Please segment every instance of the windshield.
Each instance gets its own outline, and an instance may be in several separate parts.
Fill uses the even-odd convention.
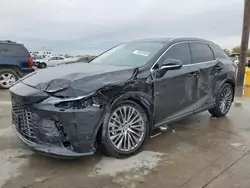
[[[151,42],[134,42],[130,43],[127,43],[119,45],[104,53],[93,60],[90,62],[92,63],[108,65],[128,66],[137,67],[145,65],[155,54],[161,50],[164,45],[164,43]]]

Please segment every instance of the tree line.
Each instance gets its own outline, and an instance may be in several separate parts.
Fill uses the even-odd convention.
[[[231,49],[233,50],[231,51],[228,49],[224,49],[224,50],[227,55],[231,55],[233,53],[240,53],[241,51],[240,46],[237,46]],[[247,54],[248,57],[250,57],[250,49],[248,49]]]

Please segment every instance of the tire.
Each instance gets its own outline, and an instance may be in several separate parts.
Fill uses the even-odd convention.
[[[46,63],[43,62],[39,64],[38,67],[39,68],[43,69],[47,67]]]
[[[3,89],[9,89],[19,78],[19,77],[15,71],[11,69],[2,69],[4,70],[0,70],[0,88]]]
[[[231,106],[233,101],[234,91],[234,90],[231,84],[225,83],[224,83],[219,90],[219,91],[216,97],[216,106],[208,111],[214,116],[217,117],[221,117],[226,115],[230,109]],[[224,103],[224,107],[223,109],[223,105]]]
[[[117,104],[111,109],[111,113],[107,113],[104,121],[103,130],[104,134],[102,140],[102,146],[101,148],[104,154],[114,157],[127,157],[139,152],[145,141],[148,137],[149,126],[147,117],[144,111],[141,106],[134,102],[130,101],[124,101]],[[119,122],[121,122],[126,119],[131,121],[128,121],[128,123],[134,122],[132,125],[126,124],[122,126]],[[118,112],[122,111],[122,115]],[[119,121],[116,117],[119,116]],[[122,136],[116,136],[120,134]],[[137,114],[138,112],[138,116],[136,119]],[[135,118],[133,122],[133,118]],[[120,149],[119,147],[120,144]]]

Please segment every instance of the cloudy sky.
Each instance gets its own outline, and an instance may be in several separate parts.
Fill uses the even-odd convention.
[[[1,0],[0,11],[0,39],[7,39],[23,43],[30,50],[39,50],[43,48],[50,49],[57,52],[83,53],[85,52],[98,53],[114,45],[122,42],[140,38],[165,37],[199,37],[211,40],[215,42],[224,48],[231,48],[240,44],[244,0],[173,0]]]

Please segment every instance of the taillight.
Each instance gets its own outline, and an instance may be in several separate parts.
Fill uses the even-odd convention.
[[[32,57],[29,57],[28,60],[29,68],[32,68],[33,66],[33,62]]]

